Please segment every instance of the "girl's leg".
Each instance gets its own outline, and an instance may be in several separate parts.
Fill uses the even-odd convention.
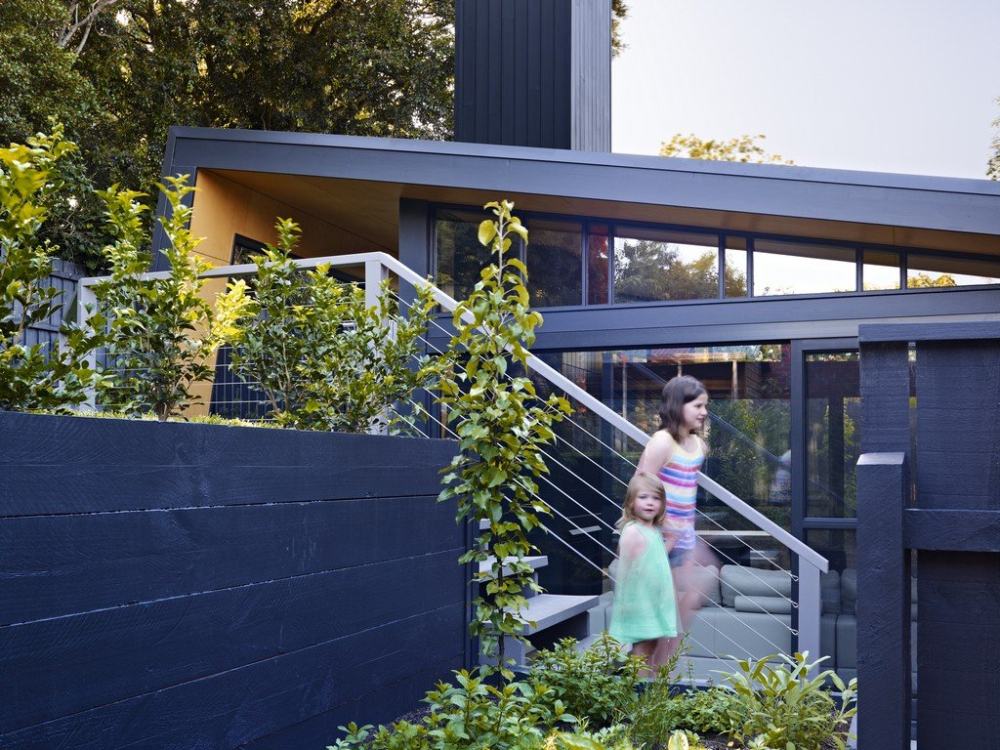
[[[653,655],[659,640],[647,640],[634,643],[631,650],[631,653],[642,658],[646,665],[640,670],[639,675],[640,678],[655,676],[656,670],[656,666],[653,661]]]

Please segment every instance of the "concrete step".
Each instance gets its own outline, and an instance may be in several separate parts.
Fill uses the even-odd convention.
[[[542,555],[540,556],[532,556],[524,558],[523,561],[527,563],[536,571],[547,566],[549,557]],[[489,574],[493,563],[493,557],[479,563],[479,570],[480,574]],[[503,570],[505,575],[509,574],[510,570],[506,564],[514,558],[506,558]]]
[[[553,626],[585,613],[599,604],[599,596],[593,595],[573,595],[541,594],[529,599],[527,607],[521,612],[521,618],[525,623],[523,634],[529,637]],[[533,621],[533,625],[527,624]]]

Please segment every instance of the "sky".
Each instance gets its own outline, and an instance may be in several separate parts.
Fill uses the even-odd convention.
[[[673,133],[693,133],[703,138],[728,138],[741,134],[766,133],[765,148],[804,166],[984,179],[1000,104],[1000,0],[663,0],[627,0],[630,12],[622,27],[626,48],[612,64],[612,117],[613,151],[621,153],[654,154]]]

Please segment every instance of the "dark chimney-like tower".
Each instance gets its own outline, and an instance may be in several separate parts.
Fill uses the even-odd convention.
[[[456,56],[455,135],[456,141],[610,152],[611,144],[611,0],[456,0]]]

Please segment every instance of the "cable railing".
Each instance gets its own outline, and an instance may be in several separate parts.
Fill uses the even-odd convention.
[[[797,626],[793,627],[763,607],[757,609],[781,623],[797,640],[796,649],[819,653],[820,592],[819,577],[828,570],[827,560],[789,532],[701,472],[697,483],[703,490],[785,548],[798,562],[798,572],[785,570],[767,556],[759,558],[788,575],[797,588],[794,598],[787,596],[747,566],[748,575],[775,595],[789,601],[797,616]],[[413,289],[427,289],[442,310],[453,314],[458,302],[394,258],[384,253],[360,253],[298,260],[295,265],[305,269],[328,263],[332,267],[363,266],[366,305],[377,305],[383,282],[390,274]],[[609,429],[625,437],[642,449],[650,439],[648,435],[539,357],[529,353],[527,365],[529,371],[565,396],[583,407]],[[607,520],[565,488],[543,475],[542,482],[556,494],[584,512],[582,517],[595,519],[598,528],[582,526],[549,502],[538,496],[575,534],[591,541],[611,560],[615,558],[614,543],[601,541],[594,534],[616,533]],[[591,495],[619,510],[620,502],[582,476],[549,450],[542,449],[546,459],[583,488],[582,495]],[[634,471],[636,464],[621,451],[573,418],[565,420],[569,427],[590,439],[626,471]],[[566,446],[618,486],[625,487],[627,480],[556,432],[555,446]],[[87,278],[80,281],[77,300],[77,321],[86,321],[90,310],[97,306],[91,286],[102,279]],[[212,268],[202,276],[209,278],[253,276],[257,270],[255,263]],[[605,577],[611,577],[606,566],[589,558],[573,544],[546,526],[547,534]],[[417,401],[412,400],[404,406],[445,432],[452,432],[448,424]],[[702,534],[701,541],[720,558],[738,565],[737,559]],[[715,526],[720,534],[730,533],[718,520],[698,510],[700,522]],[[396,424],[405,425],[419,433],[415,420],[397,412]],[[751,552],[760,551],[739,534],[730,537]],[[746,649],[716,627],[716,634],[737,646],[737,656]],[[149,279],[166,277],[169,272],[152,272],[141,276]],[[404,296],[389,289],[403,307],[410,304]],[[754,632],[777,651],[783,650],[780,645]],[[422,343],[431,351],[439,349],[423,336]],[[752,631],[752,626],[731,612],[726,612]],[[432,318],[430,322],[447,334],[448,330]],[[242,386],[252,390],[254,384],[241,382]],[[264,399],[255,399],[253,404],[258,407]],[[471,321],[471,314],[464,313],[465,320]],[[92,395],[90,405],[96,405]]]

